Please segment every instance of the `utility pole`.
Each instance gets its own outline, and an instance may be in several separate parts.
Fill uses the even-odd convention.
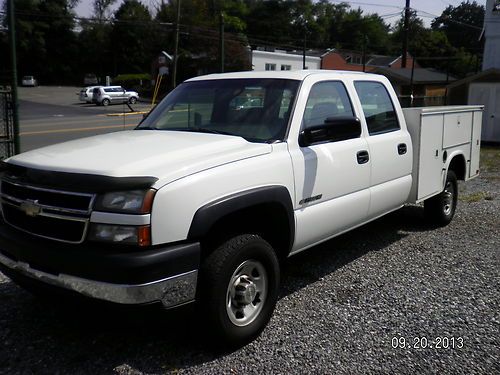
[[[406,0],[406,3],[404,13],[403,41],[402,62],[401,64],[402,68],[406,68],[407,66],[408,41],[409,33],[410,10],[410,0]]]
[[[414,78],[415,62],[416,58],[417,57],[413,56],[412,61],[411,73],[410,84],[410,107],[413,107],[414,99],[414,94],[413,96],[414,88]]]
[[[172,84],[172,88],[176,88],[177,65],[178,67],[178,52],[179,34],[180,14],[181,4],[181,0],[177,0],[176,24],[175,33],[174,55],[173,60]]]
[[[308,28],[304,27],[304,31],[303,46],[303,68],[305,71],[306,67],[306,51],[307,33],[307,29]]]
[[[367,35],[365,34],[363,35],[362,52],[362,56],[363,72],[366,72],[366,47],[368,39]]]
[[[13,119],[14,154],[20,153],[19,122],[18,109],[17,77],[17,68],[16,49],[15,26],[15,19],[14,0],[8,0],[8,19],[9,31],[11,62],[11,73],[12,71],[11,80],[11,87]]]
[[[220,17],[220,22],[219,27],[220,25],[219,36],[219,45],[220,65],[220,73],[224,73],[224,22],[224,16],[222,11],[221,10]]]

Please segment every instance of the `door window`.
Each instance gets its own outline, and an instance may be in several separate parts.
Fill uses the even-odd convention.
[[[327,119],[333,117],[354,116],[354,114],[348,94],[343,84],[337,81],[326,81],[314,84],[310,91],[303,120],[303,127],[306,128],[324,124]]]
[[[381,82],[359,81],[354,83],[358,95],[362,106],[370,135],[374,135],[399,130],[400,126],[398,120],[393,104],[385,86]]]

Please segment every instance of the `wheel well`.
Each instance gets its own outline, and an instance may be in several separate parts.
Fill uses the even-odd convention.
[[[214,249],[219,245],[229,239],[239,234],[248,233],[257,234],[267,241],[276,251],[278,258],[282,259],[288,255],[291,245],[291,229],[288,223],[289,219],[285,208],[278,203],[264,203],[236,211],[225,216],[216,221],[209,231],[207,236],[201,241],[202,249],[202,257],[206,257]]]
[[[454,156],[449,165],[448,170],[452,170],[455,174],[458,180],[465,180],[466,174],[466,162],[464,156],[460,154],[461,155],[458,155]]]

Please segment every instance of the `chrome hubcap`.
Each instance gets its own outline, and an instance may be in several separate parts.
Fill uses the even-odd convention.
[[[444,213],[447,216],[451,214],[453,206],[454,194],[454,188],[451,182],[447,182],[445,187],[444,194],[444,203],[443,207]]]
[[[253,322],[261,312],[264,302],[266,298],[268,285],[266,272],[263,266],[260,262],[253,260],[247,260],[238,266],[232,276],[227,289],[226,309],[228,316],[232,323],[238,326],[245,326]]]

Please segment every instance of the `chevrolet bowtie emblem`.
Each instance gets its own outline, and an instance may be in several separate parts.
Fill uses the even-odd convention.
[[[38,204],[38,200],[34,200],[36,201],[26,201],[22,203],[21,202],[20,208],[27,216],[34,217],[40,214],[41,210],[41,206]]]

